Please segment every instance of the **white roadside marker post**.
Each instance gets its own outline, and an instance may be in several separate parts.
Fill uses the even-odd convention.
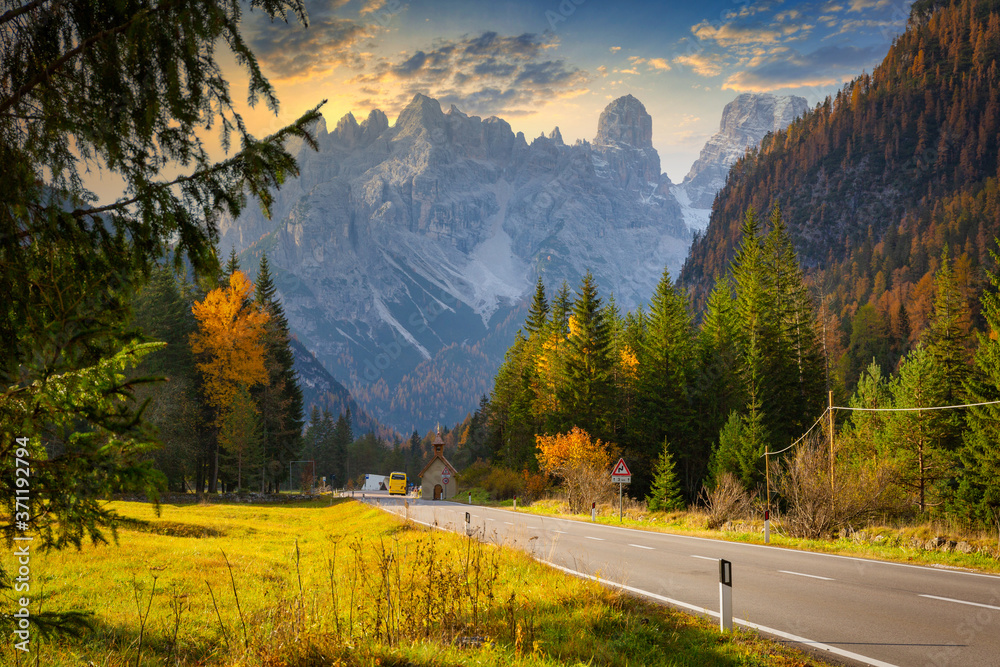
[[[471,492],[469,492],[468,497],[468,504],[471,505]]]
[[[592,501],[592,522],[596,522],[596,501]]]
[[[471,517],[469,512],[465,512],[465,522],[466,526],[465,528],[467,536],[471,536]]]
[[[731,632],[733,628],[732,605],[732,571],[731,562],[724,559],[719,559],[720,573],[719,585],[720,597],[720,630],[723,632]]]
[[[516,511],[517,507],[517,498],[516,494],[514,494],[513,503],[513,510]]]
[[[770,534],[770,529],[769,510],[765,510],[764,529],[764,540],[765,544],[769,544]]]

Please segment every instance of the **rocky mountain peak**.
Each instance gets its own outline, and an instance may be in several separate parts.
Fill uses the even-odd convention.
[[[730,167],[750,148],[758,145],[766,134],[783,129],[808,109],[807,100],[797,96],[780,96],[764,93],[745,93],[739,95],[725,106],[720,123],[720,130],[708,140],[681,185],[683,191],[674,192],[682,202],[689,200],[691,208],[702,211],[689,220],[689,227],[702,228],[708,223],[708,213],[716,194],[724,184]]]
[[[397,137],[413,134],[417,134],[423,129],[431,129],[443,126],[446,119],[438,101],[417,92],[410,102],[400,113],[394,126],[398,131]]]
[[[550,133],[547,137],[552,140],[558,144],[564,144],[563,138],[559,129],[557,125]]]
[[[632,95],[628,94],[615,100],[608,105],[602,113],[599,120],[597,133],[594,144],[625,144],[638,148],[647,148],[652,146],[652,119],[641,102]]]
[[[386,130],[389,126],[388,119],[385,113],[378,109],[374,109],[369,114],[365,121],[362,122],[361,127],[362,131],[365,135],[369,135],[374,138]]]

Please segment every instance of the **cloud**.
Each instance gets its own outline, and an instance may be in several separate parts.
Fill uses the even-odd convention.
[[[703,52],[677,56],[673,60],[674,64],[684,65],[692,68],[694,72],[700,76],[709,77],[716,76],[720,74],[725,63],[725,59],[721,54]]]
[[[286,22],[277,21],[273,22],[260,12],[247,13],[243,19],[246,26],[246,37],[266,73],[279,80],[306,79],[327,73],[341,66],[357,69],[363,66],[364,61],[359,52],[363,44],[378,34],[381,29],[378,25],[338,16],[338,11],[350,0],[319,0],[308,5],[309,27],[305,28],[290,16]],[[383,5],[377,0],[367,0],[362,10],[376,11]]]
[[[608,50],[612,53],[616,53],[621,50],[621,46],[613,46]]]
[[[852,79],[864,68],[876,64],[882,57],[882,49],[878,47],[826,46],[804,55],[792,50],[780,57],[773,57],[759,66],[734,73],[727,78],[721,88],[742,92],[766,92],[786,88],[816,87],[843,83]]]
[[[637,66],[645,65],[647,70],[652,71],[670,71],[671,67],[667,60],[663,58],[645,58],[637,56],[632,56],[627,59],[631,66],[630,70],[620,70],[625,73],[638,74]]]
[[[559,43],[555,35],[526,33],[509,37],[491,31],[455,39],[438,39],[428,48],[390,58],[379,58],[366,64],[364,71],[349,80],[366,94],[367,101],[391,114],[399,111],[418,92],[438,99],[446,109],[451,103],[472,114],[513,116],[533,113],[551,101],[573,97],[587,91],[590,74],[551,54]]]
[[[768,26],[758,23],[749,25],[745,25],[732,22],[715,25],[707,21],[703,21],[691,28],[692,33],[701,40],[712,40],[724,47],[735,45],[762,44],[776,43],[783,37],[783,31],[779,28]]]
[[[850,11],[855,12],[861,12],[870,9],[883,9],[889,7],[893,0],[850,0]]]
[[[359,12],[361,16],[376,12],[382,9],[386,4],[386,0],[365,0]],[[343,4],[345,3],[350,0],[345,0]]]

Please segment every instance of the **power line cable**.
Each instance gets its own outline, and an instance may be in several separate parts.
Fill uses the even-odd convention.
[[[779,454],[789,450],[803,440],[823,419],[827,414],[830,408],[824,409],[824,411],[816,421],[800,438],[784,449],[776,452],[766,452],[759,457],[769,456]]]
[[[989,405],[1000,404],[1000,401],[991,401],[979,403],[942,406],[902,408],[864,408],[840,406],[833,406],[834,410],[860,411],[869,412],[893,412],[924,411],[952,409],[974,407]]]
[[[992,401],[969,404],[962,404],[942,406],[899,408],[866,408],[842,406],[832,406],[832,410],[838,410],[868,412],[912,412],[966,408],[1000,404],[1000,400],[996,401]],[[800,438],[784,449],[774,452],[766,452],[757,458],[784,453],[798,444],[820,423],[827,414],[831,407],[827,407],[817,420]]]

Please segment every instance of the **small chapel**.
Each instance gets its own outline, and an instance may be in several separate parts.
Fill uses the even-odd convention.
[[[457,470],[443,455],[444,444],[439,428],[432,443],[434,453],[431,459],[418,475],[421,479],[421,499],[428,500],[445,500],[455,496],[457,487]]]

